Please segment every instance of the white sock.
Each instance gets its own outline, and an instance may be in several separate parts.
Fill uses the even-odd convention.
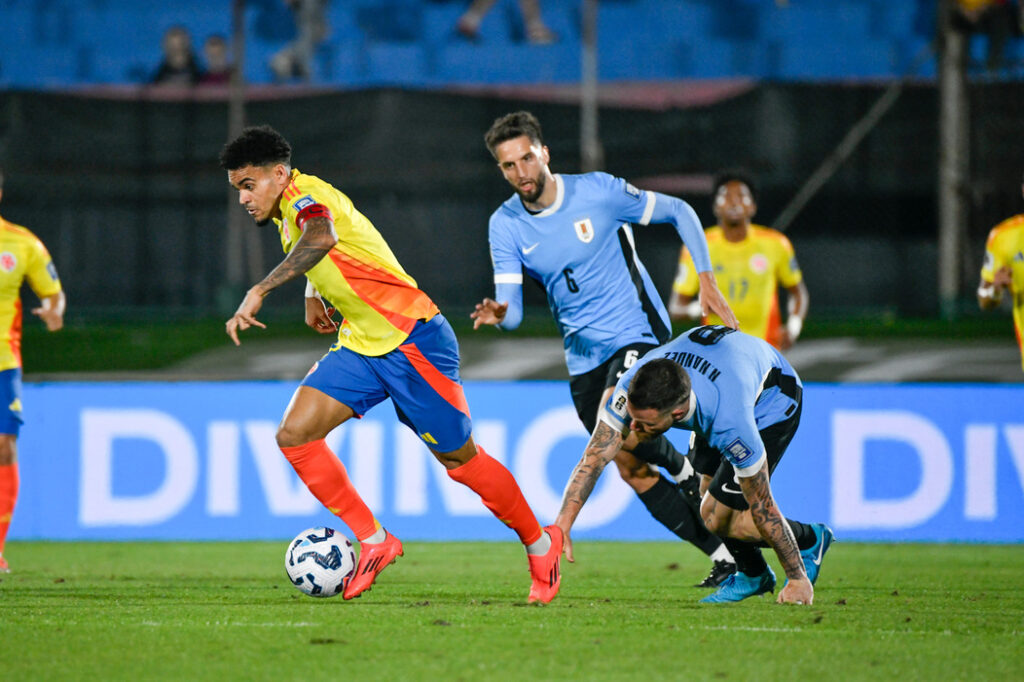
[[[549,551],[552,543],[550,537],[545,530],[537,541],[526,546],[527,555],[544,555]]]
[[[361,544],[376,544],[382,542],[386,539],[387,533],[383,527],[378,527],[374,534],[360,541]]]
[[[714,562],[723,561],[730,563],[735,563],[735,560],[725,545],[723,544],[710,555],[710,557]]]

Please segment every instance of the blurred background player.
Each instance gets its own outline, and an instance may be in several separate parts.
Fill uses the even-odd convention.
[[[547,603],[556,596],[560,583],[561,536],[557,528],[542,529],[509,470],[473,442],[471,419],[459,376],[459,350],[454,332],[435,304],[405,272],[376,228],[356,209],[348,197],[323,180],[291,168],[291,146],[270,126],[252,127],[224,146],[219,159],[246,210],[260,226],[275,222],[287,257],[247,293],[235,314],[226,322],[226,331],[237,346],[239,330],[266,326],[255,318],[266,295],[281,284],[303,275],[307,277],[306,323],[320,334],[338,333],[338,341],[308,373],[286,409],[277,432],[277,444],[312,494],[351,529],[362,546],[356,571],[342,593],[349,600],[371,588],[377,574],[403,554],[402,543],[382,527],[354,487],[344,466],[323,440],[336,427],[390,398],[400,421],[412,429],[447,470],[449,477],[476,492],[490,512],[516,532],[526,548],[533,583],[528,600]],[[334,307],[344,318],[339,326],[331,317]]]
[[[1018,214],[1001,222],[990,231],[986,243],[984,261],[977,296],[980,307],[984,310],[990,310],[999,306],[1004,291],[1011,292],[1014,325],[1017,341],[1022,353],[1022,367],[1024,367],[1024,214]],[[1022,195],[1024,195],[1024,180],[1022,180]]]
[[[728,171],[716,177],[713,189],[713,208],[718,224],[704,231],[715,275],[744,332],[763,339],[783,350],[789,349],[799,336],[808,311],[809,297],[791,242],[780,231],[750,223],[757,210],[757,189],[753,179],[742,171]],[[721,324],[720,318],[713,314],[704,317],[696,298],[699,282],[692,259],[685,244],[680,252],[678,269],[669,306],[670,315],[674,321],[703,319],[705,324]],[[785,325],[781,323],[778,287],[784,288],[788,296],[788,315]]]
[[[490,216],[489,238],[497,300],[485,298],[471,315],[475,329],[484,323],[508,330],[517,329],[523,317],[522,292],[523,270],[542,284],[563,338],[572,396],[578,416],[589,433],[593,432],[600,408],[620,375],[648,351],[669,338],[671,331],[667,313],[646,270],[635,252],[630,224],[672,223],[683,241],[697,254],[701,299],[735,326],[731,310],[716,285],[700,224],[691,207],[680,199],[640,189],[606,173],[554,174],[549,169],[550,153],[543,140],[540,123],[531,113],[522,111],[499,117],[485,135],[485,143],[515,193]],[[615,459],[620,473],[655,518],[682,539],[693,543],[713,559],[713,569],[704,586],[713,586],[735,570],[732,560],[720,539],[708,532],[699,519],[697,481],[689,462],[663,437],[641,445],[630,439]],[[648,464],[662,465],[675,476],[690,483],[689,497]]]
[[[627,436],[647,440],[674,428],[690,430],[703,445],[698,451],[698,471],[709,480],[700,511],[707,527],[724,537],[737,562],[738,570],[723,581],[716,592],[700,600],[705,603],[727,603],[774,591],[777,579],[758,548],[772,546],[789,579],[777,597],[780,603],[811,604],[822,560],[834,538],[826,524],[807,524],[784,518],[772,494],[769,479],[796,432],[802,412],[802,386],[798,376],[780,352],[762,340],[722,325],[696,327],[645,356],[621,377],[613,393],[603,405],[599,423],[566,486],[556,523],[562,530],[567,559],[574,561],[570,530],[603,469]]]
[[[22,305],[20,299],[20,288],[26,280],[42,304],[31,312],[43,321],[49,331],[62,329],[65,306],[65,298],[58,275],[46,248],[40,240],[26,228],[7,221],[0,217],[0,572],[9,572],[9,566],[3,555],[4,545],[16,502],[18,490],[17,440],[22,422],[21,389],[21,355]],[[0,201],[3,195],[3,171],[0,167]]]

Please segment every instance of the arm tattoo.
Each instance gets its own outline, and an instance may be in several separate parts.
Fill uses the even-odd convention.
[[[805,573],[796,540],[788,523],[775,503],[770,488],[766,464],[753,476],[740,478],[741,487],[745,498],[749,505],[753,520],[763,539],[773,547],[788,577],[793,578],[803,577]]]
[[[574,469],[563,494],[562,505],[558,516],[569,515],[570,525],[579,513],[593,489],[606,464],[612,460],[622,445],[622,436],[603,421],[599,421],[581,459]]]
[[[259,285],[264,291],[268,291],[305,273],[316,265],[331,249],[338,242],[332,221],[328,218],[320,216],[309,219],[305,223],[302,235],[282,262],[261,281]]]

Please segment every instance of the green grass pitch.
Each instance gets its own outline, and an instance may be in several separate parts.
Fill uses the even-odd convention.
[[[514,543],[406,543],[405,556],[383,573],[373,590],[353,602],[305,597],[289,584],[282,568],[286,541],[249,543],[70,543],[10,542],[5,553],[15,572],[0,576],[0,672],[2,680],[534,680],[1011,680],[1024,678],[1024,546],[836,543],[825,559],[813,607],[783,607],[766,597],[726,606],[697,604],[706,591],[691,587],[709,570],[708,560],[682,543],[576,542],[576,564],[563,563],[562,593],[548,606],[526,606],[529,578],[522,548]]]

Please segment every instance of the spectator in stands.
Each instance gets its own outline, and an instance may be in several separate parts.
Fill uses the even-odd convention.
[[[952,5],[953,11],[952,24],[955,28],[966,33],[987,34],[988,42],[986,64],[986,69],[991,72],[1002,70],[1007,66],[1004,57],[1006,43],[1011,36],[1020,36],[1024,28],[1024,17],[1016,0],[953,0]]]
[[[203,52],[206,68],[200,79],[200,85],[226,85],[230,83],[233,68],[229,61],[227,41],[221,34],[213,34],[206,39],[203,46]]]
[[[326,17],[327,0],[283,0],[292,12],[296,28],[296,38],[271,58],[270,66],[277,81],[286,81],[295,78],[305,81],[310,80],[312,72],[312,61],[316,48],[326,40],[329,32]]]
[[[557,35],[549,29],[542,19],[538,0],[519,0],[519,5],[525,28],[527,42],[532,44],[543,45],[555,43],[558,39]],[[483,18],[495,4],[496,0],[473,0],[468,8],[458,20],[455,27],[457,33],[468,40],[475,41],[479,39],[479,28]]]
[[[202,74],[192,48],[191,36],[183,26],[173,26],[165,32],[162,41],[163,59],[151,80],[153,84],[167,85],[190,86],[198,83]]]
[[[1005,220],[992,228],[987,239],[984,259],[977,296],[979,305],[983,311],[997,308],[1001,302],[1004,292],[1010,292],[1012,301],[1013,317],[1017,340],[1022,352],[1022,363],[1024,363],[1024,214],[1019,214]],[[1024,195],[1024,178],[1020,189]]]

